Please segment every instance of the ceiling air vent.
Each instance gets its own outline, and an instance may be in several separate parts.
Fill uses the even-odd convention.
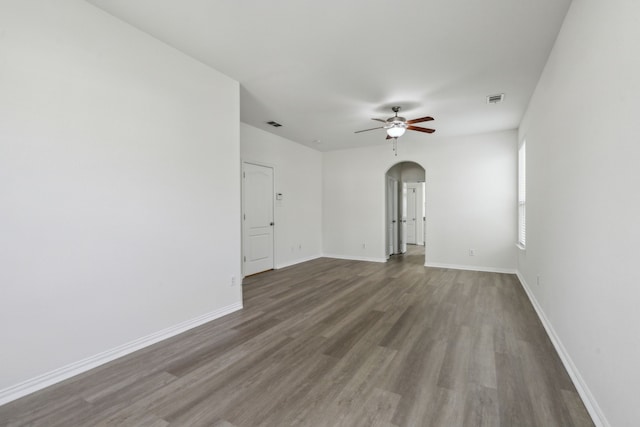
[[[500,94],[491,95],[487,96],[487,103],[490,104],[495,104],[503,102],[504,98],[504,93]]]
[[[270,121],[266,123],[268,124],[275,127],[281,127],[282,125],[274,121]]]

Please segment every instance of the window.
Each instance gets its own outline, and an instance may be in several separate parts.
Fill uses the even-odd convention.
[[[518,153],[518,229],[518,246],[524,249],[526,242],[526,141],[523,141]]]

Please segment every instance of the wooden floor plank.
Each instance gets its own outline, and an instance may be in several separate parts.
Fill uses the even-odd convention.
[[[244,309],[206,324],[28,396],[0,407],[0,426],[212,426],[216,427],[353,426],[428,426],[465,427],[557,425],[590,426],[594,425],[515,275],[424,267],[424,248],[410,245],[408,253],[383,264],[323,258],[246,278],[243,287]]]

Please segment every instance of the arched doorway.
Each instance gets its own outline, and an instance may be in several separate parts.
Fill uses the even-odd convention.
[[[389,168],[385,174],[385,228],[386,232],[385,247],[386,258],[407,253],[414,255],[420,254],[424,255],[426,243],[426,203],[425,170],[419,163],[408,161],[402,161]]]

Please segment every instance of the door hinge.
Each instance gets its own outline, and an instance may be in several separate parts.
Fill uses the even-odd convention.
[[[244,261],[245,263],[246,261],[246,256],[243,257]]]
[[[243,214],[243,220],[246,220],[246,214]]]
[[[246,174],[247,173],[243,172],[243,178],[246,178]]]

